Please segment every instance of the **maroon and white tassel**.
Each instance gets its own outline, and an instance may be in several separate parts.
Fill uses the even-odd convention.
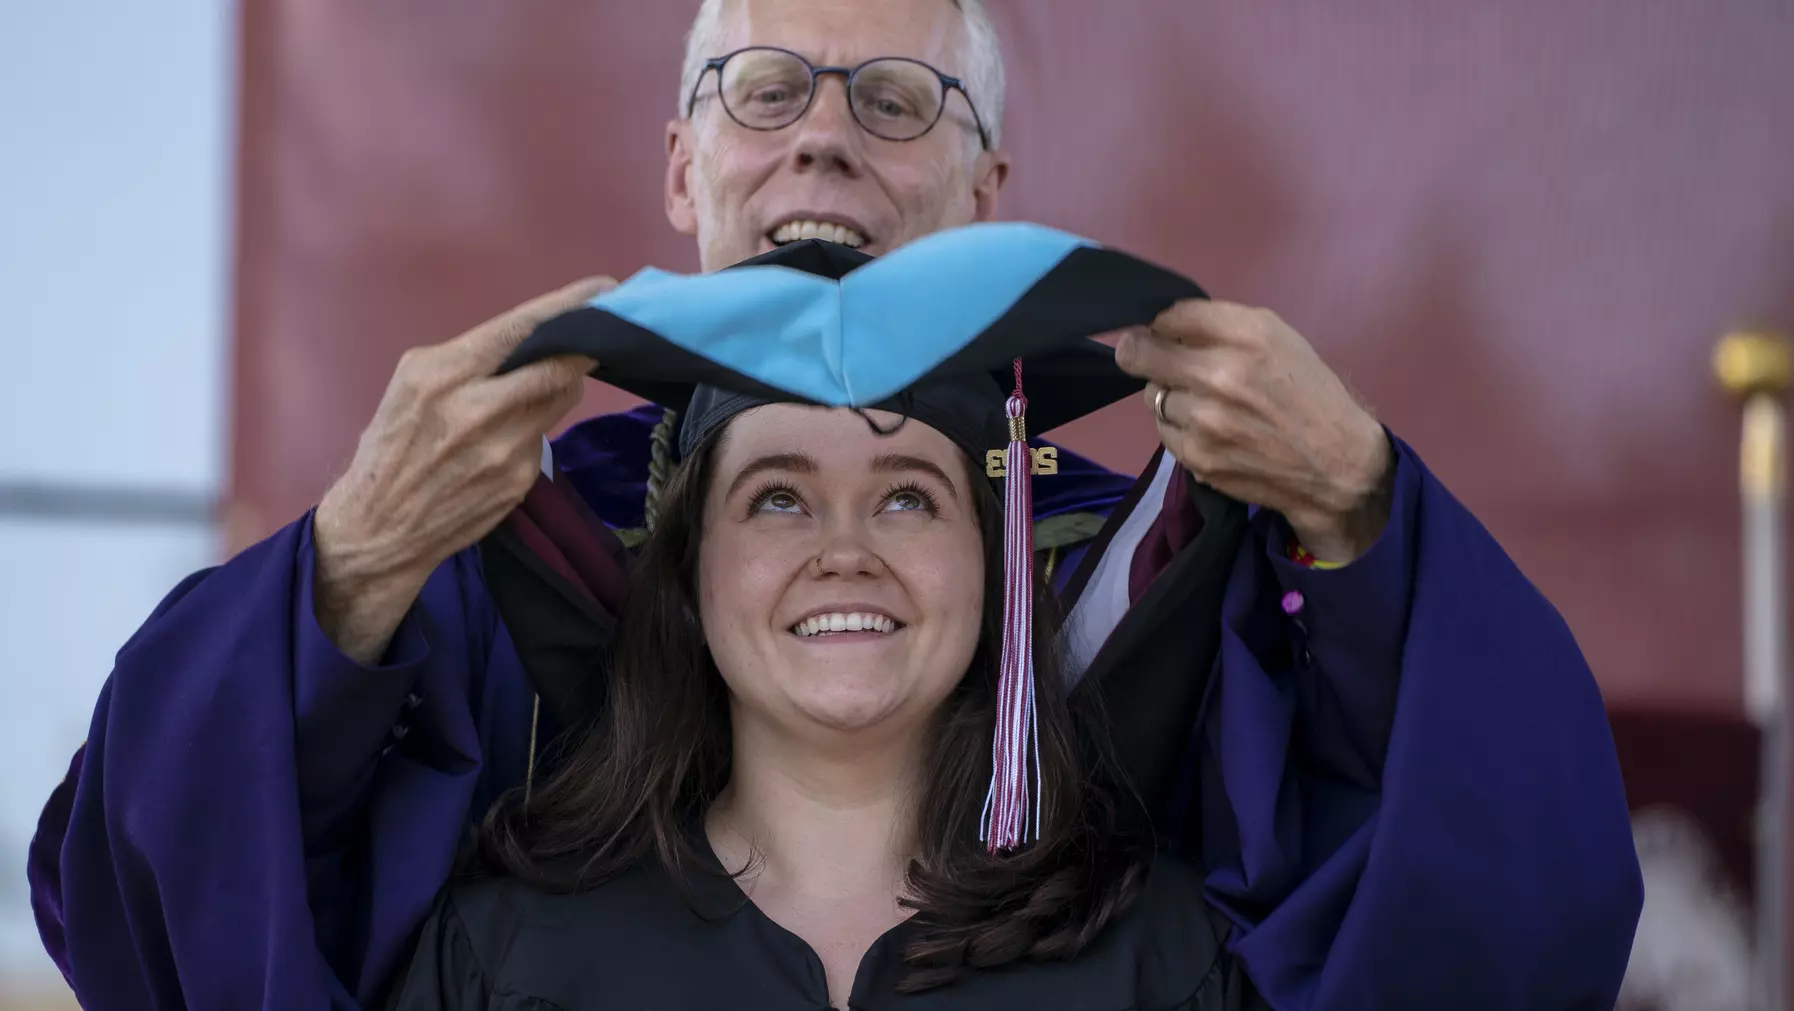
[[[993,776],[981,819],[981,838],[991,852],[1017,848],[1030,836],[1038,840],[1040,782],[1033,654],[1033,533],[1031,491],[1032,459],[1027,441],[1021,360],[1014,361],[1015,388],[1006,405],[1010,437],[1005,460],[1004,535],[1004,612],[995,731],[993,743]]]

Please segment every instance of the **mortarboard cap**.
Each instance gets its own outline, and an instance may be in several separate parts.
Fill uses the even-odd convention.
[[[713,274],[681,275],[647,268],[580,308],[545,322],[509,356],[505,370],[557,354],[578,353],[598,360],[592,377],[682,414],[681,449],[688,450],[720,423],[752,403],[787,401],[839,407],[892,409],[935,427],[980,459],[986,448],[1007,442],[1004,399],[1012,387],[1013,362],[1025,364],[1031,428],[1047,432],[1140,391],[1143,383],[1116,367],[1111,349],[1091,336],[1149,321],[1177,300],[1206,297],[1198,286],[1181,276],[1077,236],[1032,224],[977,224],[932,235],[879,258],[818,239],[792,243]]]
[[[977,224],[931,235],[879,258],[818,239],[790,244],[718,272],[687,276],[647,268],[582,307],[542,323],[507,359],[503,371],[556,355],[579,354],[597,360],[591,377],[681,413],[680,454],[684,455],[743,410],[775,401],[892,412],[939,430],[1005,482],[1005,615],[991,789],[982,823],[992,849],[1011,848],[1038,831],[1038,809],[1029,790],[1030,768],[1038,786],[1033,740],[1031,459],[1026,426],[1045,432],[1139,392],[1144,384],[1118,369],[1111,349],[1092,335],[1149,322],[1179,300],[1207,297],[1196,284],[1174,273],[1071,234],[1033,224]]]

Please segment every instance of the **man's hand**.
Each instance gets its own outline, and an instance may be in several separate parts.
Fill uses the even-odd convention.
[[[1199,480],[1236,499],[1274,510],[1288,520],[1305,549],[1324,561],[1349,562],[1370,548],[1386,523],[1393,456],[1382,426],[1358,403],[1302,336],[1269,311],[1221,302],[1191,299],[1166,310],[1149,327],[1126,330],[1117,346],[1117,363],[1126,371],[1149,382],[1145,395],[1165,446]]]
[[[576,307],[617,283],[611,278],[590,278],[545,295],[484,323],[444,344],[412,349],[403,356],[347,470],[326,493],[315,513],[316,587],[314,605],[322,629],[343,652],[364,665],[376,662],[431,572],[449,556],[477,542],[522,502],[540,470],[542,436],[581,399],[584,375],[595,365],[589,358],[567,357],[540,361],[502,376],[493,375],[510,352],[542,321]]]

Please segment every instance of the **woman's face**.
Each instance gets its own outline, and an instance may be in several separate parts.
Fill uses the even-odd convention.
[[[977,646],[983,605],[984,549],[963,452],[939,432],[913,421],[882,437],[851,411],[780,404],[750,410],[732,421],[712,465],[699,554],[698,590],[701,619],[712,655],[733,696],[736,718],[761,722],[778,734],[918,733],[965,673]],[[900,418],[870,411],[880,428],[889,430]]]

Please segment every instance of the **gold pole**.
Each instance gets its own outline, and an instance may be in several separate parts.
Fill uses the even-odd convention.
[[[1727,334],[1715,349],[1714,370],[1721,385],[1742,404],[1740,471],[1743,529],[1742,547],[1745,698],[1748,715],[1761,731],[1761,785],[1756,820],[1756,1005],[1766,1011],[1788,1011],[1785,962],[1788,927],[1786,918],[1789,711],[1786,677],[1786,602],[1782,538],[1786,495],[1784,398],[1789,385],[1791,368],[1788,344],[1780,334],[1743,329]]]

